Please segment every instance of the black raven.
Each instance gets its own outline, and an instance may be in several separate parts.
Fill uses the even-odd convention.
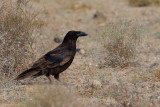
[[[19,80],[24,79],[28,77],[37,77],[43,75],[44,75],[48,78],[51,83],[50,75],[53,75],[55,79],[59,80],[59,74],[67,69],[71,64],[74,58],[76,51],[76,42],[78,38],[78,37],[82,36],[86,36],[88,35],[84,32],[80,31],[69,31],[64,38],[63,42],[56,48],[46,54],[36,61],[31,68],[23,72],[16,77],[15,80]]]

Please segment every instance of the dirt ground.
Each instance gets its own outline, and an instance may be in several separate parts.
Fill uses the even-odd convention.
[[[53,41],[54,36],[62,39],[68,30],[80,30],[89,33],[88,37],[79,38],[76,46],[84,51],[78,52],[71,66],[64,72],[60,75],[60,79],[65,83],[60,83],[52,78],[55,81],[50,85],[46,77],[40,77],[32,80],[28,79],[16,83],[16,85],[3,88],[0,91],[0,106],[5,107],[29,106],[38,107],[73,107],[77,106],[96,107],[160,107],[160,77],[157,73],[160,69],[160,31],[160,7],[158,6],[138,7],[130,6],[127,0],[31,0],[29,4],[31,4],[32,8],[40,13],[40,17],[43,18],[45,24],[42,29],[40,35],[36,38],[35,49],[36,59],[48,51],[56,47],[58,44]],[[118,23],[123,20],[123,21],[131,21],[143,27],[143,36],[140,43],[137,47],[138,51],[135,59],[131,65],[127,67],[121,68],[120,67],[114,68],[107,66],[103,67],[99,67],[100,62],[105,56],[103,45],[99,39],[105,27],[113,23]],[[62,94],[56,94],[57,91]],[[51,94],[43,94],[47,92]],[[64,101],[62,103],[58,100]],[[57,102],[61,103],[59,106]],[[58,97],[56,96],[61,96],[62,98]],[[53,99],[56,102],[52,102]],[[44,97],[45,95],[49,96]],[[35,103],[33,103],[35,99]]]

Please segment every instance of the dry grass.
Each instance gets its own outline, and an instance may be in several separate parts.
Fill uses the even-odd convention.
[[[159,81],[160,77],[160,70],[156,70],[158,71],[155,71],[154,75],[156,79],[157,78]]]
[[[79,102],[78,99],[75,94],[73,94],[72,90],[70,90],[64,87],[60,86],[48,86],[46,87],[42,86],[39,86],[35,87],[34,91],[31,92],[35,94],[30,94],[30,96],[28,96],[28,98],[24,103],[25,106],[28,107],[28,106],[33,107],[76,107],[74,106],[78,107],[82,107],[83,106],[82,103]]]
[[[131,5],[138,6],[147,6],[153,4],[160,4],[160,0],[129,0],[129,2]]]
[[[71,9],[76,10],[80,10],[83,9],[81,10],[90,9],[92,8],[91,5],[83,2],[72,2],[67,6]]]
[[[149,107],[153,107],[153,105],[156,107],[159,105],[158,100],[155,96],[159,93],[158,92],[154,92],[150,90],[156,90],[158,89],[158,85],[152,82],[151,83],[147,83],[152,79],[148,80],[141,80],[146,74],[146,76],[149,74],[145,73],[144,73],[141,75],[137,74],[140,72],[133,72],[126,70],[127,71],[123,70],[121,73],[121,70],[118,70],[114,71],[113,68],[107,71],[103,71],[103,70],[98,73],[100,81],[101,79],[103,86],[103,88],[102,89],[94,90],[93,95],[95,97],[100,97],[100,96],[106,100],[104,103],[106,103],[107,106],[120,107],[142,107],[144,106]],[[124,72],[126,72],[128,76],[123,75]],[[155,87],[153,87],[153,83],[155,85]],[[148,90],[147,88],[148,86]],[[151,93],[148,93],[149,92]],[[154,96],[151,96],[152,95]],[[152,98],[153,97],[155,98]]]
[[[18,6],[15,2],[15,4],[9,0],[7,1],[0,2],[3,4],[0,7],[0,49],[1,47],[0,54],[0,74],[4,76],[1,76],[0,79],[4,81],[5,81],[6,76],[12,78],[13,75],[14,77],[16,73],[22,71],[22,69],[26,68],[31,61],[33,61],[34,54],[32,52],[32,48],[34,41],[33,35],[35,30],[39,27],[39,24],[37,24],[38,19],[35,17],[38,16],[30,12],[28,7],[24,5],[20,6]],[[5,83],[0,82],[3,84]]]
[[[107,56],[105,59],[110,66],[114,67],[119,66],[123,67],[128,65],[130,61],[134,59],[136,54],[136,47],[140,39],[140,28],[137,26],[131,24],[133,23],[129,22],[122,23],[124,22],[120,23],[122,24],[116,24],[118,25],[113,24],[106,28],[102,36],[102,45],[103,43],[105,50],[106,48]]]
[[[48,84],[48,79],[44,76],[32,80],[28,82],[26,80],[19,82],[19,85],[14,85],[13,88],[7,88],[0,89],[0,106],[4,107],[11,106],[35,106],[33,107],[42,106],[77,106],[77,105],[89,107],[159,107],[160,102],[159,87],[160,89],[158,68],[160,67],[159,63],[160,49],[159,45],[160,40],[152,37],[143,39],[137,47],[138,39],[132,39],[132,34],[139,35],[142,29],[130,23],[123,23],[117,24],[123,16],[123,20],[132,20],[136,23],[144,25],[148,30],[148,36],[152,33],[159,30],[158,15],[159,11],[158,7],[140,8],[134,8],[127,5],[124,0],[116,1],[118,0],[104,0],[100,1],[94,0],[82,0],[82,4],[73,0],[39,0],[33,0],[38,2],[31,1],[35,7],[39,9],[41,13],[41,17],[45,17],[49,24],[43,28],[41,35],[36,38],[36,42],[33,49],[36,51],[36,57],[38,58],[45,53],[58,45],[52,41],[55,34],[57,36],[64,35],[69,29],[86,31],[89,35],[87,38],[78,38],[77,47],[86,50],[84,55],[77,53],[73,63],[65,72],[61,74],[60,79],[68,85],[61,85],[62,87],[57,86],[53,78],[53,84]],[[113,44],[109,45],[111,49],[117,49],[116,52],[122,52],[117,50],[121,50],[124,45],[124,53],[128,51],[133,43],[133,51],[136,47],[138,51],[135,51],[134,54],[127,62],[133,61],[131,66],[125,67],[129,63],[123,64],[119,63],[115,66],[123,66],[125,68],[116,67],[118,68],[106,67],[100,69],[97,65],[102,57],[104,61],[104,57],[109,55],[107,47],[109,43],[116,43],[121,45],[115,45]],[[98,18],[93,20],[93,17],[96,13],[97,10],[107,18],[102,21]],[[44,7],[50,12],[47,14],[40,10]],[[99,37],[103,31],[103,38],[100,42]],[[1,83],[8,83],[8,79],[1,81]],[[154,63],[158,63],[153,67],[149,67]],[[108,26],[105,30],[102,30],[104,26]],[[112,61],[105,59],[107,63]],[[109,23],[114,23],[113,25],[109,25]],[[86,7],[82,5],[86,3]],[[127,46],[127,44],[131,44],[131,46]],[[138,64],[138,66],[134,66],[134,64]],[[29,62],[24,65],[27,66]],[[97,15],[101,18],[100,14]],[[100,20],[100,23],[96,23]],[[131,43],[127,42],[131,40]],[[41,84],[38,87],[37,84]],[[114,54],[115,55],[119,56],[118,54]],[[84,104],[84,106],[80,104]]]

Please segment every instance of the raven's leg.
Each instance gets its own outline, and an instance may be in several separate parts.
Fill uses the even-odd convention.
[[[59,74],[54,74],[54,78],[59,81],[62,85],[68,85],[59,79]]]
[[[50,77],[50,74],[48,73],[47,72],[46,76],[49,80],[51,84],[52,82],[52,81]]]
[[[50,83],[52,83],[52,81],[50,77],[51,76],[47,76],[48,80],[49,78]]]
[[[59,78],[59,74],[54,74],[54,78],[59,81],[60,81]]]

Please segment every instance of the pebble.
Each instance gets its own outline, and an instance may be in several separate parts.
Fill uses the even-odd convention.
[[[85,54],[85,50],[83,49],[81,49],[80,52],[81,54]]]
[[[55,37],[54,40],[54,42],[59,43],[61,42],[61,39],[57,37]]]
[[[156,67],[160,64],[156,63],[154,63],[150,65],[150,68]]]
[[[102,87],[102,83],[98,80],[93,80],[92,82],[92,86],[95,88],[101,88]]]
[[[160,100],[160,96],[156,97],[159,99],[157,100]]]

